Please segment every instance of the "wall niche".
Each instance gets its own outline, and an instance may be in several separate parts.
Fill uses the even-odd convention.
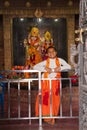
[[[33,26],[34,28],[34,26],[39,28],[40,32],[40,36],[42,37],[45,31],[49,31],[51,33],[53,40],[53,42],[58,52],[58,56],[66,60],[67,62],[67,23],[65,18],[60,18],[56,19],[52,18],[40,18],[42,19],[34,18],[14,18],[13,20],[13,24],[12,28],[13,32],[13,65],[25,65],[25,51],[24,44],[23,42],[25,38],[27,38],[30,31]]]

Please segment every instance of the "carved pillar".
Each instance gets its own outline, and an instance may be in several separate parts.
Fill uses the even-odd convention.
[[[70,63],[70,45],[75,43],[75,32],[74,34],[75,30],[75,15],[68,15],[67,18],[67,37],[68,47],[67,45],[68,49],[67,48],[68,52],[68,60]]]
[[[12,57],[12,50],[11,39],[12,35],[11,32],[11,27],[12,23],[11,25],[11,19],[10,15],[3,15],[3,30],[4,34],[3,32],[4,36],[4,69],[7,70],[11,69]]]
[[[87,0],[80,0],[80,8],[79,23],[79,30],[76,31],[79,33],[79,34],[77,38],[79,42],[79,64],[78,62],[79,70],[79,96],[80,94],[79,99],[79,130],[87,130]]]

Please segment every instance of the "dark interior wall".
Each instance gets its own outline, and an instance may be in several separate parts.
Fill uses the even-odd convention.
[[[3,17],[4,16],[0,15],[0,48],[4,47],[3,46]]]
[[[18,18],[14,18],[13,21],[13,65],[24,65],[25,63],[25,49],[23,43],[24,39],[27,38],[28,34],[33,26],[34,26],[38,27],[40,31],[40,35],[43,36],[44,32],[47,31],[51,32],[54,43],[55,46],[58,52],[58,56],[66,60],[67,62],[67,35],[66,20],[65,18],[61,18],[57,20],[59,21],[54,21],[54,19],[50,18],[43,18],[41,22],[37,21],[39,20],[35,18],[26,18],[22,21]]]
[[[3,33],[3,17],[4,16],[0,15],[0,70],[4,68],[4,46]]]

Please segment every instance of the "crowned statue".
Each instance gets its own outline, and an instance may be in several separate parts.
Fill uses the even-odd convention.
[[[28,36],[28,39],[24,39],[24,45],[26,48],[26,61],[25,65],[29,67],[30,68],[32,68],[32,66],[40,62],[41,60],[42,62],[41,51],[41,40],[39,32],[39,29],[37,27],[33,27],[31,30],[31,31]]]
[[[41,52],[42,56],[42,58],[44,61],[47,57],[46,53],[46,49],[50,46],[55,46],[53,44],[53,40],[50,32],[48,31],[47,30],[44,34],[43,38],[42,39],[42,48],[41,46],[42,54]]]

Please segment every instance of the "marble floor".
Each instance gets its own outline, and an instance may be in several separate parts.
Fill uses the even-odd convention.
[[[19,123],[15,121],[12,123],[11,121],[11,124],[6,122],[7,123],[3,122],[0,122],[0,130],[7,130],[5,129],[12,130],[79,130],[79,120],[77,119],[57,119],[55,125],[51,125],[43,123],[42,126],[39,126],[37,120],[35,123],[35,121],[31,123],[33,124],[29,125],[28,122],[23,122],[23,121],[20,123]]]

